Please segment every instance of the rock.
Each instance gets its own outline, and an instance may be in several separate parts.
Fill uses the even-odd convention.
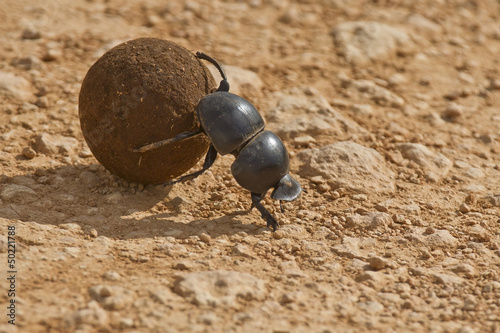
[[[394,263],[390,262],[388,259],[378,256],[374,256],[369,258],[369,263],[372,268],[376,270],[380,270],[385,268],[387,267],[392,268],[394,267]]]
[[[144,24],[147,27],[153,27],[158,25],[162,23],[162,18],[156,15],[152,14],[148,15],[147,14],[146,20]]]
[[[446,285],[462,285],[465,281],[464,279],[454,274],[438,273],[433,273],[430,275],[435,278],[438,283]]]
[[[419,215],[421,211],[420,207],[418,205],[414,204],[409,204],[401,207],[401,209],[407,213],[407,214],[412,215]]]
[[[37,69],[41,69],[42,67],[42,62],[37,57],[33,56],[28,56],[24,57],[19,57],[15,58],[11,61],[11,65],[14,67],[19,68],[25,70]]]
[[[31,83],[26,79],[22,77],[16,75],[12,73],[0,71],[0,93],[23,101],[30,101],[33,97],[34,89]]]
[[[63,52],[61,47],[59,43],[57,42],[50,42],[45,45],[46,47],[45,53],[42,58],[43,61],[49,62],[58,60],[63,57]]]
[[[396,146],[401,152],[404,158],[414,162],[420,167],[426,179],[430,181],[437,181],[443,178],[448,172],[452,166],[452,162],[442,154],[434,152],[421,144],[415,143],[403,143]]]
[[[27,39],[31,40],[38,39],[41,37],[41,33],[38,31],[34,25],[31,25],[23,29],[21,37],[23,38],[21,39]]]
[[[373,109],[372,105],[368,104],[355,104],[353,105],[352,105],[351,109],[355,114],[367,116],[373,114]]]
[[[392,225],[392,219],[390,215],[382,212],[375,212],[367,215],[362,215],[356,214],[348,216],[347,219],[346,227],[350,228],[373,229],[382,229]]]
[[[286,276],[293,278],[306,278],[307,274],[303,272],[295,261],[286,261],[281,264],[281,269]]]
[[[173,300],[180,299],[179,295],[174,294],[170,289],[159,289],[155,290],[151,290],[149,293],[151,298],[156,302],[166,305],[171,304]]]
[[[79,143],[77,139],[60,135],[52,135],[45,133],[43,133],[36,138],[35,144],[35,148],[37,152],[45,154],[64,154],[73,155]]]
[[[374,301],[367,301],[365,302],[359,302],[358,305],[359,308],[370,315],[375,315],[380,313],[384,310],[384,306],[378,302]]]
[[[111,281],[117,281],[121,279],[121,277],[119,273],[114,271],[107,271],[101,276],[105,279]]]
[[[30,111],[26,113],[13,115],[10,119],[11,124],[19,125],[28,129],[36,131],[41,127],[47,127],[45,126],[51,122],[46,112]],[[32,105],[34,104],[29,104]]]
[[[293,140],[294,144],[296,144],[300,146],[307,146],[311,143],[317,142],[316,141],[316,139],[309,135],[305,135],[303,136],[299,136],[294,138]]]
[[[371,21],[356,21],[342,23],[338,25],[333,29],[332,34],[339,51],[349,63],[360,65],[366,64],[375,60],[385,60],[389,56],[403,48],[408,49],[412,44],[409,36],[403,31],[382,23]]]
[[[253,252],[247,245],[241,244],[237,244],[237,245],[233,247],[232,254],[236,256],[239,256],[248,258],[252,258],[255,256]]]
[[[215,270],[217,271],[204,271],[187,274],[175,281],[174,286],[174,292],[185,298],[188,301],[196,305],[203,306],[238,308],[238,300],[242,299],[246,301],[255,300],[261,300],[265,299],[267,292],[264,281],[257,278],[247,273],[243,273],[232,271]]]
[[[285,304],[296,303],[303,299],[304,297],[303,293],[299,291],[300,292],[289,292],[282,295],[280,299],[280,303],[283,305]]]
[[[337,134],[350,135],[367,134],[367,131],[352,120],[344,116],[338,112],[328,103],[327,99],[316,90],[312,88],[304,86],[300,86],[275,93],[271,99],[274,102],[269,106],[268,110],[264,115],[267,121],[267,127],[285,140],[306,135],[313,136],[328,132],[334,132]]]
[[[363,237],[359,238],[347,237],[347,236],[342,239],[342,244],[335,245],[331,250],[342,257],[351,258],[355,258],[363,260],[368,260],[369,257],[371,257],[370,249],[372,249],[375,245],[375,241],[371,238],[365,238]]]
[[[168,256],[177,257],[175,256],[180,256],[187,253],[188,252],[185,246],[184,246],[180,244],[176,244],[168,243],[168,242],[159,246],[159,249],[163,250]]]
[[[389,86],[398,86],[407,82],[408,82],[408,80],[406,76],[400,73],[395,73],[389,77],[387,83],[388,81]]]
[[[123,195],[119,192],[115,192],[110,194],[109,194],[104,197],[106,203],[114,205],[119,203],[123,201]]]
[[[64,223],[59,225],[59,228],[70,231],[74,233],[82,233],[82,229],[80,225],[76,223]],[[73,201],[72,199],[71,203]]]
[[[95,285],[97,286],[90,287],[88,291],[90,297],[102,304],[105,309],[112,310],[121,310],[123,309],[133,302],[132,291],[123,288],[119,286],[99,285]]]
[[[95,60],[96,60],[102,56],[108,51],[114,47],[124,42],[126,42],[126,40],[122,39],[113,39],[111,40],[110,40],[104,44],[99,48],[92,54],[92,59]]]
[[[379,272],[371,271],[366,271],[356,276],[355,280],[358,282],[362,282],[367,281],[373,288],[378,289],[386,285],[392,281],[394,279],[390,276]]]
[[[471,236],[478,241],[483,242],[489,242],[492,236],[490,232],[480,225],[476,224],[469,231],[469,235]]]
[[[415,241],[421,242],[425,244],[430,247],[445,247],[454,246],[458,245],[458,240],[454,237],[446,230],[434,230],[434,232],[430,234],[427,231],[428,228],[422,227],[417,227],[411,231],[411,235],[407,236],[410,240]]]
[[[176,263],[172,266],[172,267],[177,270],[189,270],[195,267],[195,265],[193,262],[189,261],[180,261]]]
[[[460,212],[465,213],[467,213],[471,211],[469,206],[465,203],[462,203],[459,208]]]
[[[487,197],[487,198],[492,205],[496,207],[500,207],[500,194],[494,194],[496,195],[491,195]]]
[[[418,14],[411,14],[406,21],[416,29],[421,31],[425,31],[431,33],[439,33],[442,31],[442,27],[423,16]]]
[[[7,202],[24,203],[29,203],[34,201],[38,199],[36,192],[32,189],[26,186],[22,185],[13,184],[9,184],[1,191],[0,196],[1,199]]]
[[[6,236],[2,235],[0,235],[0,253],[4,253],[8,252],[8,238]]]
[[[29,159],[33,159],[36,155],[36,151],[33,148],[29,147],[25,147],[24,149],[23,147],[22,154],[23,156]]]
[[[318,149],[312,149],[303,151],[296,156],[303,163],[298,173],[303,177],[308,178],[321,175],[333,189],[345,188],[357,193],[392,193],[395,189],[394,176],[393,172],[389,169],[384,159],[376,150],[362,146],[351,141],[345,141],[328,145]]]
[[[466,111],[465,107],[462,105],[453,102],[449,104],[448,104],[442,116],[443,119],[452,122],[456,122],[462,118]]]
[[[460,328],[457,333],[477,333],[477,331],[473,328],[469,326],[464,326]]]
[[[79,178],[79,179],[81,183],[86,185],[88,189],[94,188],[100,186],[101,182],[99,176],[97,176],[94,172],[90,172],[90,171],[85,170],[80,173]]]
[[[478,304],[477,298],[472,295],[467,295],[464,300],[464,310],[469,311],[475,311]]]
[[[393,93],[387,89],[378,85],[374,82],[369,80],[356,80],[354,81],[350,81],[347,85],[348,90],[354,94],[354,98],[362,100],[369,100],[374,102],[382,106],[387,106],[392,107],[399,108],[403,107],[405,103],[404,99]]]
[[[259,76],[255,72],[248,70],[235,66],[228,65],[224,65],[224,69],[230,83],[230,92],[237,95],[244,96],[249,93],[260,95],[262,89],[264,85],[262,81]],[[209,69],[213,77],[216,78],[216,82],[219,82],[220,74],[217,69],[213,66],[209,66]]]
[[[464,174],[468,177],[474,179],[484,178],[485,176],[485,175],[482,169],[473,167],[471,167],[466,170]]]
[[[464,186],[462,189],[462,191],[469,193],[483,193],[487,191],[486,187],[482,185],[478,184],[471,184]]]
[[[212,239],[211,236],[206,233],[203,233],[199,235],[201,241],[208,244],[210,243]]]
[[[103,327],[107,325],[109,321],[108,313],[103,309],[100,306],[96,301],[90,301],[85,308],[77,310],[70,315],[64,318],[63,323],[64,331],[72,331],[79,327],[88,325],[92,327]]]
[[[300,240],[304,239],[309,234],[305,229],[304,227],[296,224],[288,224],[280,227],[277,231],[273,233],[273,237],[277,239],[281,239],[284,238]]]
[[[466,263],[460,263],[450,268],[455,273],[461,273],[465,274],[466,277],[471,278],[479,276],[479,274],[477,270],[471,265]]]

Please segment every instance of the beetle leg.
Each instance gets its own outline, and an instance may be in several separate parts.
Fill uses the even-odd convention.
[[[251,193],[252,205],[252,206],[257,208],[261,214],[262,218],[264,218],[265,219],[267,223],[267,227],[272,227],[273,231],[276,231],[279,226],[279,225],[275,219],[260,202],[262,199],[262,194],[255,193]]]
[[[188,175],[183,176],[176,180],[167,182],[162,185],[167,186],[182,182],[183,182],[197,178],[199,176],[211,167],[215,161],[217,156],[217,151],[213,145],[210,145],[210,147],[205,158],[205,161],[201,170],[198,171]]]
[[[168,144],[177,142],[186,139],[202,134],[203,132],[201,128],[200,128],[193,131],[189,131],[183,132],[172,138],[152,143],[135,149],[132,149],[133,152],[140,152],[140,153],[159,148]]]
[[[252,199],[252,203],[251,206],[249,210],[250,211],[254,208],[256,207]],[[262,201],[266,193],[262,193],[264,194],[260,194],[260,200],[258,201]]]
[[[285,211],[282,205],[282,200],[279,200],[280,207],[281,213],[285,213],[283,212]]]

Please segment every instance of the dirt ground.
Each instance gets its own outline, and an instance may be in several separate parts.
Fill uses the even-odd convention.
[[[500,3],[492,0],[407,1],[375,0],[219,0],[213,1],[3,0],[0,10],[0,189],[1,310],[0,332],[500,332]],[[166,188],[129,183],[110,174],[95,160],[84,141],[78,116],[78,93],[87,69],[107,50],[120,42],[140,37],[155,37],[171,40],[193,51],[203,51],[224,63],[236,91],[256,105],[272,130],[280,135],[290,152],[291,173],[307,191],[280,212],[278,203],[268,198],[263,202],[282,225],[275,234],[269,230],[255,209],[250,211],[250,195],[231,177],[232,156],[219,157],[211,169],[196,180]],[[8,266],[8,237],[11,230],[16,247],[14,267]],[[9,315],[11,300],[15,300],[15,317]],[[14,287],[8,279],[16,270]]]

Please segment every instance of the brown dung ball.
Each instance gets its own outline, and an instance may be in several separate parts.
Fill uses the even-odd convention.
[[[83,134],[90,149],[98,161],[111,172],[129,181],[141,183],[162,183],[184,174],[206,153],[209,145],[208,139],[202,135],[171,144],[142,153],[133,152],[132,150],[151,143],[175,137],[179,133],[195,130],[200,126],[195,112],[198,101],[213,90],[216,84],[210,72],[193,53],[173,42],[154,38],[140,38],[123,43],[106,52],[89,70],[83,81],[79,98],[79,115]]]

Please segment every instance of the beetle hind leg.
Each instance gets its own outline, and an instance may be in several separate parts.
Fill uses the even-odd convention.
[[[202,174],[212,166],[215,161],[217,156],[217,152],[214,146],[210,144],[210,147],[206,155],[204,164],[203,165],[202,169],[198,171],[191,174],[180,177],[179,179],[163,183],[164,186],[167,186],[186,181],[195,179],[196,178]]]
[[[261,203],[262,198],[262,194],[255,193],[251,193],[252,204],[252,208],[254,207],[258,209],[261,214],[262,218],[266,220],[267,224],[267,228],[272,227],[273,231],[276,231],[279,226],[278,222],[276,220],[269,212]]]

